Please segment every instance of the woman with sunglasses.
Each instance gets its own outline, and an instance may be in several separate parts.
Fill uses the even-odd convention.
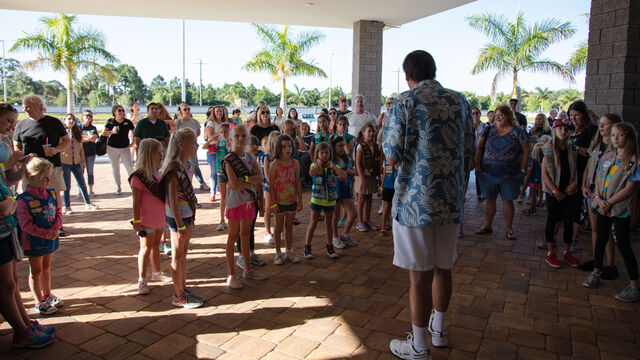
[[[82,144],[85,157],[87,177],[87,180],[89,188],[89,196],[96,196],[93,190],[94,182],[94,166],[97,153],[96,150],[96,141],[98,137],[98,132],[96,127],[92,124],[93,118],[93,113],[89,110],[83,110],[81,121],[82,123],[81,127],[82,133]]]
[[[389,111],[391,106],[392,106],[394,99],[393,97],[389,97],[388,99],[387,97],[385,104],[386,110],[387,111],[380,114],[377,121],[378,125],[378,127],[380,130],[386,121],[389,113]]]
[[[116,195],[120,195],[122,192],[120,170],[120,162],[124,164],[128,177],[133,171],[133,166],[130,148],[132,144],[129,139],[129,133],[134,131],[135,127],[131,121],[125,118],[125,111],[123,107],[119,105],[115,105],[112,109],[113,118],[107,120],[103,134],[104,136],[108,136],[107,149],[107,154],[111,163],[114,180],[117,186]]]
[[[328,115],[330,120],[329,131],[333,133],[337,133],[337,110],[333,107],[328,110]]]
[[[261,142],[263,137],[267,136],[273,131],[279,131],[279,126],[271,124],[270,113],[269,108],[265,106],[261,106],[257,112],[257,124],[250,129],[250,134],[257,137],[259,142]],[[289,114],[291,116],[291,110]],[[294,111],[296,110],[292,108]],[[296,116],[297,118],[297,111]]]

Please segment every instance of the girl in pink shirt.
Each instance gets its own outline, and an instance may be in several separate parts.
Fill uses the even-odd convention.
[[[138,269],[139,273],[138,286],[138,293],[143,296],[149,293],[146,276],[149,259],[151,260],[152,276],[150,280],[168,282],[172,279],[160,270],[159,244],[166,226],[166,218],[164,212],[164,188],[159,184],[160,177],[159,170],[162,165],[163,157],[163,148],[161,143],[154,139],[145,139],[140,142],[135,170],[131,175],[129,179],[132,188],[133,198],[133,219],[132,224],[140,239],[140,250],[138,256]]]

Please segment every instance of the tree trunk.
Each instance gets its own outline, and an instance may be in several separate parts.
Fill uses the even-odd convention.
[[[286,79],[283,75],[282,81],[281,96],[280,102],[280,106],[286,113]]]
[[[71,68],[67,67],[68,84],[67,87],[67,113],[69,113],[73,114],[75,109],[74,110],[74,105],[73,84],[73,73]]]
[[[514,98],[518,99],[518,107],[517,105],[518,111],[521,107],[520,106],[520,90],[518,86],[518,74],[517,70],[513,69],[513,87],[511,96]]]

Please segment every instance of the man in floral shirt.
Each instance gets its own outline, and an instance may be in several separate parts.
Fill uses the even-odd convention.
[[[445,318],[452,291],[451,269],[456,259],[456,241],[463,213],[463,201],[465,194],[465,173],[473,169],[473,163],[465,164],[464,158],[472,158],[475,153],[475,131],[470,107],[465,97],[460,93],[443,88],[435,79],[436,67],[432,56],[425,51],[417,50],[407,55],[403,63],[403,67],[410,90],[399,95],[390,110],[383,134],[383,149],[388,162],[398,167],[393,204],[394,265],[410,270],[410,298],[413,332],[406,340],[391,340],[390,347],[393,354],[404,359],[430,359],[427,330],[431,335],[432,344],[437,347],[448,346],[448,335],[445,326]],[[428,311],[432,313],[427,324]]]

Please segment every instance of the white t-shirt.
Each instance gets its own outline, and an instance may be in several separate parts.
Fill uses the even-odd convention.
[[[377,118],[372,114],[366,111],[361,114],[356,114],[354,110],[346,115],[349,121],[348,133],[353,136],[357,137],[359,132],[366,123],[371,123],[377,129]]]

